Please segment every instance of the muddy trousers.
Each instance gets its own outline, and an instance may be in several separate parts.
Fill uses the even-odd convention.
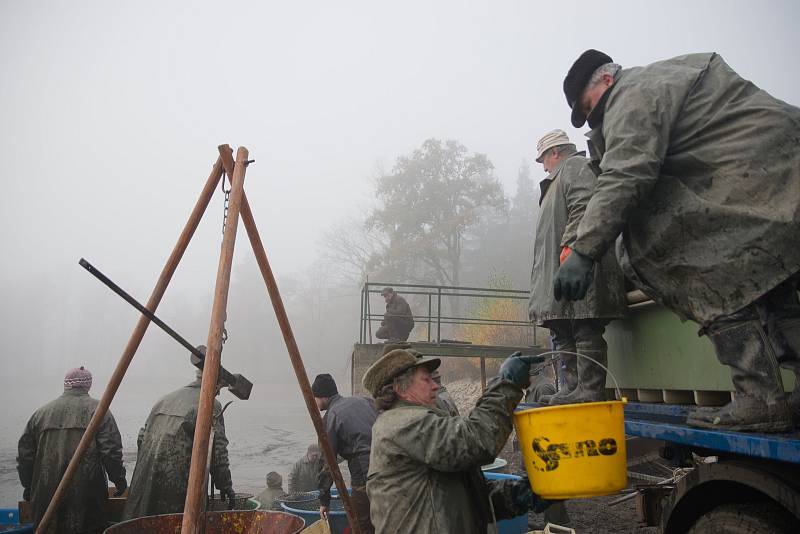
[[[370,503],[366,491],[366,486],[353,486],[351,494],[351,501],[358,517],[358,522],[360,530],[362,534],[374,534],[375,530],[370,519]]]
[[[579,353],[589,357],[603,365],[607,364],[607,345],[603,335],[609,319],[577,319],[575,320],[556,320],[548,321],[544,324],[551,332],[555,350]],[[571,355],[561,354],[565,386],[557,394],[547,400],[550,404],[557,403],[586,402],[603,400],[605,396],[605,370],[591,361]]]
[[[722,409],[714,411],[699,411],[690,418],[689,423],[693,425],[734,430],[775,432],[786,431],[790,427],[791,419],[779,367],[791,368],[796,374],[800,371],[800,306],[797,293],[798,277],[793,276],[746,307],[732,314],[718,318],[699,332],[708,336],[714,346],[717,357],[720,362],[730,367],[734,391],[734,401]]]

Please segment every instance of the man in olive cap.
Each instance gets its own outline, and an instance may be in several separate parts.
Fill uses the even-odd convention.
[[[584,300],[575,303],[554,299],[553,282],[561,262],[567,258],[576,239],[578,227],[594,190],[596,177],[584,152],[579,152],[563,130],[557,129],[545,134],[538,142],[536,161],[542,165],[547,175],[540,183],[541,190],[535,235],[529,311],[531,321],[550,330],[555,350],[564,351],[559,356],[563,364],[562,369],[564,387],[555,394],[542,396],[538,402],[553,405],[600,401],[605,400],[607,345],[603,336],[606,326],[611,320],[622,316],[626,307],[623,275],[611,250],[604,254],[593,272],[594,284]],[[577,358],[576,352],[589,358]]]
[[[32,415],[19,441],[17,463],[20,481],[24,489],[23,499],[32,502],[34,528],[38,526],[65,471],[94,413],[99,402],[88,394],[92,384],[92,374],[83,367],[69,370],[64,379],[64,390],[62,395],[39,409]],[[106,513],[108,494],[107,478],[117,486],[116,496],[121,496],[127,487],[126,471],[123,465],[121,437],[113,415],[108,411],[91,445],[79,464],[74,480],[67,488],[55,517],[48,527],[47,533],[102,532],[108,520]]]
[[[331,374],[321,374],[316,377],[311,387],[318,409],[325,412],[323,420],[328,440],[335,456],[346,458],[351,476],[351,499],[357,515],[361,532],[367,534],[375,532],[370,519],[370,506],[366,491],[367,474],[369,467],[372,438],[372,428],[377,416],[377,412],[371,399],[363,397],[342,397]],[[322,467],[318,480],[318,486],[320,493],[320,515],[327,519],[331,496],[330,489],[333,482],[329,468],[327,464]]]
[[[800,265],[800,135],[800,109],[775,98],[740,76],[716,53],[692,54],[624,70],[602,51],[586,50],[570,68],[563,85],[575,128],[589,121],[590,150],[600,172],[593,196],[586,208],[570,257],[562,264],[554,282],[554,296],[576,301],[585,297],[594,265],[622,232],[621,256],[625,273],[644,292],[682,317],[699,323],[712,342],[720,362],[730,366],[735,392],[733,402],[718,410],[700,409],[689,416],[688,423],[698,427],[747,431],[778,432],[792,428],[791,412],[800,412],[800,395],[797,386],[788,403],[779,371],[782,365],[800,374],[800,307],[797,294]]]
[[[541,357],[512,355],[502,365],[498,377],[492,380],[470,414],[464,417],[451,416],[435,408],[438,386],[430,376],[440,364],[440,359],[420,357],[406,350],[396,349],[383,356],[368,369],[361,380],[364,386],[375,398],[379,408],[383,410],[373,428],[373,444],[367,491],[371,502],[373,522],[378,533],[458,532],[467,534],[484,533],[494,520],[515,517],[533,509],[541,512],[547,505],[533,494],[527,479],[486,481],[479,466],[492,462],[504,445],[512,430],[512,413],[528,384],[531,363],[543,361]]]
[[[405,299],[399,295],[390,287],[384,287],[381,292],[386,304],[386,310],[380,327],[375,334],[378,339],[385,339],[390,342],[393,341],[403,341],[407,340],[414,326],[413,316],[410,307]]]

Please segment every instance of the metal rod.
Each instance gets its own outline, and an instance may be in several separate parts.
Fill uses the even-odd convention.
[[[443,293],[447,296],[454,297],[466,297],[492,299],[513,300],[529,300],[529,293],[522,295],[512,294],[514,295],[506,294],[502,291],[498,293],[489,293],[485,294],[475,293]],[[435,291],[403,291],[402,295],[430,295],[435,294]],[[377,290],[369,290],[369,293],[376,294],[381,293]]]
[[[303,361],[297,344],[277,285],[247,199],[245,194],[242,203],[242,219],[273,306],[301,392],[321,446],[322,452],[342,501],[352,532],[360,534],[360,530],[357,516],[328,439],[319,410],[316,405]]]
[[[438,288],[437,295],[437,343],[441,343],[441,296],[442,296],[441,292],[441,288]]]
[[[432,324],[431,320],[432,306],[432,295],[428,293],[428,313],[427,320],[428,324],[427,331],[427,341],[430,342],[431,340],[431,328]]]
[[[380,287],[388,286],[397,287],[431,288],[437,288],[461,290],[488,291],[518,293],[530,293],[526,290],[515,290],[513,289],[505,290],[486,288],[459,286],[440,286],[421,284],[407,284],[399,283],[391,284],[383,282],[369,282],[369,286]],[[379,292],[379,290],[371,290],[371,292]]]
[[[481,385],[481,391],[484,392],[486,388],[486,372],[485,359],[482,355],[480,358],[480,363]]]
[[[195,356],[190,362],[199,369],[203,369],[205,355],[173,329],[126,292],[114,282],[82,257],[78,263],[99,280],[150,320]],[[236,376],[223,367],[220,367],[220,374],[225,385],[229,387],[234,395],[243,400],[247,400],[253,385],[245,378],[240,375]]]
[[[182,534],[195,534],[198,530],[198,523],[201,519],[201,508],[205,493],[204,488],[206,475],[205,462],[208,452],[213,413],[213,405],[217,392],[217,381],[219,373],[222,347],[222,334],[224,326],[230,282],[232,262],[243,192],[243,187],[248,157],[248,150],[240,146],[237,151],[236,165],[231,180],[232,185],[227,222],[224,231],[216,279],[214,298],[208,335],[206,356],[202,377],[192,449],[192,456],[189,473],[181,530]]]
[[[360,307],[361,307],[360,311],[359,332],[359,342],[362,343],[364,342],[364,324],[366,319],[365,315],[364,304],[364,298],[365,292],[363,287],[361,291]]]
[[[371,321],[368,321],[367,324],[368,336],[369,342],[371,345],[373,341],[372,336],[372,325]],[[367,315],[371,317],[370,301],[369,297],[369,293],[367,291],[366,300],[366,305]],[[367,285],[369,285],[368,278],[367,279]]]
[[[118,388],[139,346],[150,323],[147,317],[141,316],[137,323],[87,427],[36,530],[37,534],[45,533],[56,512],[63,497],[76,472],[81,459],[90,445],[94,442],[94,438],[106,414]],[[223,172],[221,158],[218,158],[180,235],[178,240],[164,266],[148,301],[146,306],[151,312],[156,310],[183,255],[215,191]]]

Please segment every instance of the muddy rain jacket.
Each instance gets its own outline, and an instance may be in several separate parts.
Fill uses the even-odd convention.
[[[137,461],[123,515],[124,519],[153,515],[182,512],[185,502],[201,382],[198,380],[165,396],[156,403],[139,435],[139,445]],[[228,440],[225,435],[225,428],[219,401],[215,399],[214,404],[213,476],[216,488],[222,491],[232,486],[227,449]]]
[[[512,411],[522,397],[522,390],[509,382],[496,380],[488,387],[468,417],[453,417],[430,407],[401,403],[380,414],[373,428],[373,441],[367,490],[371,506],[371,518],[377,533],[485,533],[493,515],[499,520],[527,513],[528,507],[514,503],[513,494],[528,481],[486,481],[479,467],[492,462],[503,447],[512,429]]]
[[[622,231],[626,272],[642,290],[681,315],[705,325],[719,317],[741,309],[800,270],[800,109],[777,99],[739,76],[715,52],[682,56],[641,67],[623,69],[590,116],[595,127],[588,135],[602,171],[584,215],[573,250],[598,259]]]
[[[540,206],[535,235],[529,314],[530,320],[541,326],[548,320],[602,318],[611,319],[621,317],[626,309],[624,278],[612,250],[603,255],[601,261],[595,265],[593,283],[583,301],[555,300],[553,292],[553,281],[560,265],[559,258],[563,246],[573,248],[577,235],[577,230],[595,187],[596,177],[583,153],[574,152],[559,164],[548,177],[541,182]]]
[[[19,442],[17,459],[19,476],[23,487],[30,488],[34,523],[38,525],[95,410],[99,401],[89,396],[87,391],[73,388],[64,390],[63,395],[37,410],[30,419]],[[107,519],[106,510],[108,495],[108,479],[115,482],[125,478],[125,469],[122,462],[122,446],[120,434],[112,414],[108,411],[95,437],[81,461],[74,479],[67,489],[56,516],[48,528],[48,533],[69,534],[105,528]]]

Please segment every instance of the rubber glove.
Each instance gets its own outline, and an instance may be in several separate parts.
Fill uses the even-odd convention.
[[[592,282],[592,274],[594,262],[591,258],[573,250],[568,256],[564,262],[557,271],[554,283],[554,296],[557,301],[560,301],[562,297],[568,300],[582,300],[585,296]]]
[[[124,477],[114,482],[116,489],[115,493],[112,495],[115,497],[121,497],[124,493],[128,486],[125,478]]]
[[[524,356],[518,351],[508,357],[502,364],[499,371],[498,376],[515,384],[523,389],[527,388],[530,384],[530,367],[534,364],[543,362],[545,358],[541,356]]]
[[[523,477],[514,488],[514,501],[517,506],[521,508],[526,508],[536,513],[542,513],[551,505],[557,501],[543,499],[533,493],[527,477]]]

